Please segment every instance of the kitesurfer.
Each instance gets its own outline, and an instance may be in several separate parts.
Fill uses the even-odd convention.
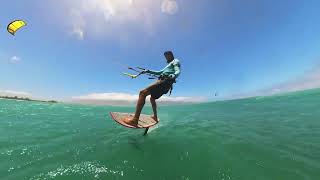
[[[160,71],[144,70],[143,73],[147,73],[156,75],[160,75],[159,76],[158,80],[144,89],[140,91],[139,96],[139,98],[136,107],[135,115],[130,117],[126,117],[123,121],[128,124],[130,125],[137,126],[140,115],[143,107],[145,103],[145,100],[148,95],[151,95],[150,100],[152,107],[153,111],[153,115],[152,118],[157,121],[158,121],[156,99],[159,99],[163,94],[167,94],[170,90],[170,94],[171,94],[173,83],[175,83],[176,78],[180,75],[181,69],[180,63],[178,59],[175,59],[173,54],[172,51],[165,51],[164,55],[168,64],[167,66]]]

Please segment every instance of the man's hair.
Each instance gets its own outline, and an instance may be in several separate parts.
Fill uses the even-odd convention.
[[[163,55],[168,55],[173,57],[174,59],[174,56],[172,52],[173,51],[167,51],[163,53],[165,54]]]

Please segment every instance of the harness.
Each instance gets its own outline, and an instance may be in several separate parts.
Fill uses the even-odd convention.
[[[160,75],[158,79],[161,80],[166,80],[171,84],[169,90],[170,94],[169,92],[169,96],[170,96],[173,89],[173,84],[176,83],[176,79],[172,79],[167,76],[162,75],[161,77]]]

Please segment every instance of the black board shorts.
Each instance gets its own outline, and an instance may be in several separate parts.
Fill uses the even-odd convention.
[[[151,94],[151,96],[152,98],[156,99],[160,98],[163,94],[167,94],[171,87],[172,87],[173,81],[173,80],[168,79],[165,79],[161,80],[157,80],[157,81],[146,88]]]

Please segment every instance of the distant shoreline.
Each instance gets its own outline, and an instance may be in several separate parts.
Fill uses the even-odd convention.
[[[53,100],[45,101],[41,100],[37,100],[31,99],[27,97],[10,96],[0,96],[0,98],[5,99],[21,100],[25,101],[29,101],[42,102],[57,103],[58,103],[57,101]]]

